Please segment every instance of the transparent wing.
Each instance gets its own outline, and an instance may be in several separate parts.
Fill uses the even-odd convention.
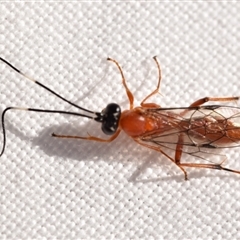
[[[177,146],[182,145],[182,152],[205,160],[212,154],[216,155],[218,150],[223,148],[240,147],[240,108],[236,107],[215,105],[210,105],[208,106],[186,108],[170,108],[148,109],[146,113],[155,118],[155,119],[159,124],[159,128],[156,130],[145,134],[138,138],[138,141],[142,142],[151,146],[157,146],[164,151],[168,149],[175,151]],[[219,150],[217,155],[224,156],[224,155],[219,154]]]

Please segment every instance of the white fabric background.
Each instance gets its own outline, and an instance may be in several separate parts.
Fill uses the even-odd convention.
[[[107,144],[51,138],[50,133],[87,135],[87,132],[94,135],[101,134],[100,125],[89,120],[51,114],[41,114],[11,111],[6,116],[7,140],[6,150],[0,161],[0,212],[0,238],[94,238],[123,238],[194,239],[240,239],[240,176],[234,174],[216,171],[188,169],[190,181],[184,181],[182,172],[161,155],[139,146],[123,133],[114,142]],[[207,96],[238,96],[240,87],[240,3],[203,2],[197,3],[186,2],[164,3],[120,3],[1,3],[0,8],[1,56],[23,71],[79,105],[92,110],[100,111],[110,102],[119,103],[123,109],[128,108],[128,101],[121,83],[121,77],[114,64],[105,61],[108,56],[117,59],[123,68],[130,88],[136,97],[136,105],[157,86],[157,71],[152,57],[157,55],[161,65],[163,76],[160,95],[153,97],[152,101],[167,107],[187,106],[196,99]],[[75,110],[74,109],[19,75],[1,62],[0,67],[1,90],[0,99],[1,109],[10,106],[37,107],[49,109]],[[156,168],[149,168],[141,177],[152,181],[133,182],[128,180],[144,162],[154,160],[159,161],[160,166]],[[240,170],[239,149],[227,149],[228,160],[227,165]]]

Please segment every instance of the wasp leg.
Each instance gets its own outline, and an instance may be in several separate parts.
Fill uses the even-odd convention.
[[[180,167],[181,166],[182,166],[180,161],[181,159],[183,147],[183,134],[180,134],[179,139],[178,137],[178,142],[176,146],[175,157],[175,164]],[[187,174],[185,171],[185,180],[188,180]]]
[[[202,98],[192,103],[189,107],[190,108],[198,107],[204,104],[205,103],[212,101],[215,102],[225,102],[238,101],[240,98],[240,97],[204,97],[206,98]],[[188,109],[187,109],[181,113],[179,114],[182,116],[184,116],[188,111]]]
[[[122,77],[122,82],[128,97],[130,106],[130,109],[134,109],[133,108],[134,97],[132,93],[129,89],[127,85],[126,80],[125,78],[121,67],[117,61],[111,58],[107,58],[108,61],[111,61],[116,64],[116,65],[119,70]]]
[[[88,137],[75,136],[67,135],[60,135],[53,133],[52,132],[52,137],[61,138],[75,139],[79,139],[88,140],[102,142],[110,142],[114,140],[118,136],[121,131],[120,128],[116,133],[109,138],[107,139],[100,138],[89,135]]]
[[[216,102],[225,102],[238,101],[240,97],[207,97],[200,99],[192,103],[189,107],[195,107],[200,106],[207,102],[211,101]]]
[[[141,105],[142,107],[149,108],[160,108],[160,106],[154,103],[145,103],[147,99],[148,99],[155,94],[157,94],[159,92],[161,80],[161,70],[160,65],[158,61],[156,56],[154,57],[153,58],[156,63],[158,70],[158,81],[157,88],[155,90],[142,100]]]

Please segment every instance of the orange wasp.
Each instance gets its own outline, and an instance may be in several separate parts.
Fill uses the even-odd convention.
[[[6,142],[6,133],[4,121],[6,112],[10,110],[19,110],[50,113],[56,113],[72,115],[89,118],[101,123],[103,133],[112,137],[106,139],[95,137],[90,135],[86,137],[52,134],[53,137],[89,140],[104,142],[111,142],[116,138],[122,130],[136,142],[141,145],[156,151],[162,154],[178,166],[184,174],[185,181],[188,179],[185,167],[204,168],[222,170],[240,174],[240,171],[235,170],[223,167],[222,163],[187,163],[181,162],[181,157],[184,153],[196,157],[206,159],[200,154],[209,154],[209,151],[220,148],[234,147],[239,146],[240,138],[240,110],[238,107],[219,105],[209,105],[203,106],[203,104],[210,101],[216,102],[229,102],[239,100],[239,97],[206,97],[193,102],[189,107],[171,108],[162,108],[158,105],[154,103],[145,103],[150,97],[159,92],[161,79],[161,69],[156,57],[153,57],[158,69],[158,81],[157,88],[145,98],[138,107],[134,107],[134,97],[127,85],[122,69],[116,60],[110,58],[106,59],[116,64],[122,78],[122,83],[125,89],[130,105],[129,110],[122,111],[119,105],[115,103],[110,103],[100,112],[95,112],[81,107],[64,98],[54,91],[23,73],[1,57],[0,60],[9,66],[14,70],[29,80],[33,82],[74,107],[87,113],[88,114],[66,111],[30,108],[8,107],[2,112],[3,147],[0,156],[4,153]],[[171,156],[163,149],[175,150],[175,156]]]

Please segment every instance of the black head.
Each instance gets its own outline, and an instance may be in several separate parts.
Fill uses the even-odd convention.
[[[97,114],[98,116],[98,117],[94,119],[99,122],[102,122],[102,131],[107,135],[112,135],[117,131],[120,118],[121,114],[121,109],[119,105],[114,103],[109,103],[106,108],[102,110],[102,112]]]

